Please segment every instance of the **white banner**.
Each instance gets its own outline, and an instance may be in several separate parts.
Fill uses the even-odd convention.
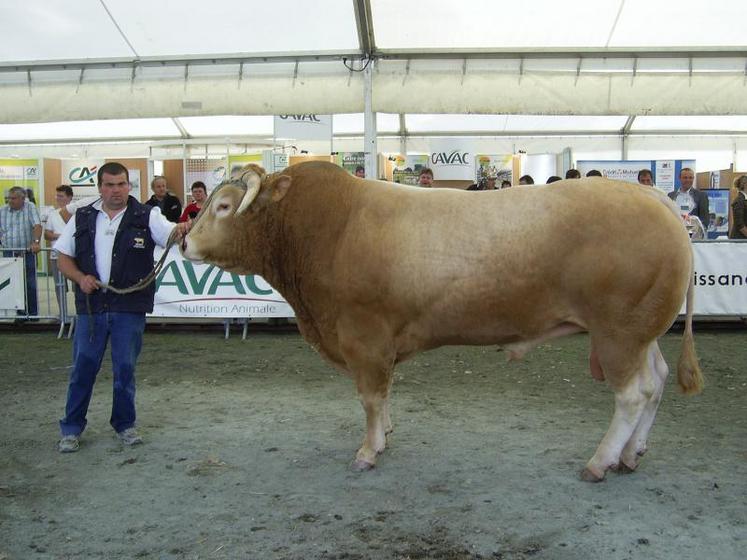
[[[294,114],[292,115],[278,115],[274,117],[274,135],[276,139],[315,140],[325,140],[331,142],[332,136],[332,115],[302,114]]]
[[[747,315],[747,243],[724,241],[693,242],[695,270],[694,274],[695,286],[694,315]],[[684,304],[680,313],[685,314]]]
[[[277,317],[293,317],[295,313],[283,297],[260,277],[255,275],[246,276],[229,273],[212,265],[192,263],[183,259],[177,249],[173,248],[165,265],[158,277],[153,316],[172,317],[250,318]],[[699,316],[718,315],[747,315],[747,242],[711,241],[693,243],[695,270],[694,314]],[[24,276],[22,259],[0,259],[0,309],[22,309],[24,298]],[[6,291],[10,287],[4,285],[10,267],[7,263],[18,262],[15,266],[13,285],[17,291],[10,297]],[[680,314],[685,314],[684,302]]]
[[[293,317],[294,313],[292,309],[278,293],[260,277],[255,275],[239,275],[227,272],[212,265],[193,263],[182,258],[177,248],[173,247],[157,279],[157,288],[152,316],[173,317],[250,318],[279,317]],[[155,258],[160,260],[160,253],[155,253]]]
[[[431,139],[429,143],[430,148],[429,161],[425,164],[433,170],[435,181],[446,180],[475,180],[474,141],[467,139],[455,138],[445,138],[443,139]]]
[[[17,310],[25,308],[25,269],[24,258],[0,258],[0,310]]]

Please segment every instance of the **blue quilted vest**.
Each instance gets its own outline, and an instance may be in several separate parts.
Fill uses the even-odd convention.
[[[136,199],[130,196],[123,216],[115,236],[109,285],[118,288],[129,288],[148,275],[155,268],[153,255],[155,244],[150,234],[149,223],[151,207],[140,204]],[[90,311],[88,306],[86,295],[76,283],[75,296],[76,310],[78,314],[109,312],[151,313],[153,309],[155,290],[155,282],[142,290],[122,295],[100,289],[89,295]],[[78,267],[83,273],[99,277],[96,269],[94,248],[95,244],[97,210],[90,205],[77,210],[75,215],[76,225],[75,239],[76,255],[75,260]]]

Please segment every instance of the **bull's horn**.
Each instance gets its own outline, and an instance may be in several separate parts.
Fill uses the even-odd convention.
[[[249,170],[242,177],[242,181],[246,184],[247,188],[246,192],[236,212],[236,215],[243,213],[250,205],[256,197],[260,189],[261,183],[261,178],[256,172]]]

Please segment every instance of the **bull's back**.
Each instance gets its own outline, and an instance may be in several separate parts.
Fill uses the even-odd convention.
[[[546,186],[516,188],[500,191],[469,192],[453,190],[373,189],[351,219],[354,244],[343,246],[341,261],[347,277],[357,279],[348,284],[352,290],[367,290],[388,313],[401,313],[403,317],[421,317],[424,322],[436,321],[450,329],[495,329],[507,323],[524,332],[541,331],[553,323],[572,320],[585,326],[601,313],[619,313],[622,308],[659,301],[659,316],[675,316],[686,290],[690,265],[690,245],[683,227],[666,203],[635,185],[604,180],[579,180]]]

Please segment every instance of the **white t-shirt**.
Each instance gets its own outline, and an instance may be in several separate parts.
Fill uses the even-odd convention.
[[[96,221],[96,231],[94,243],[95,260],[98,277],[102,283],[109,284],[113,249],[116,232],[126,211],[125,207],[111,219],[101,208],[102,203],[99,199],[93,206],[98,211]],[[176,225],[166,219],[158,208],[154,206],[149,215],[149,228],[151,236],[157,245],[166,247],[171,232]],[[53,245],[55,250],[70,257],[76,257],[75,239],[76,221],[74,215],[66,225],[61,235]]]
[[[50,231],[59,236],[63,231],[66,225],[60,214],[58,209],[52,209],[47,216],[47,220],[45,226],[45,231]],[[53,259],[57,259],[57,251],[51,251],[50,258]]]
[[[693,198],[689,190],[685,192],[680,190],[677,194],[676,199],[676,204],[682,214],[688,214],[695,208],[695,203]]]

